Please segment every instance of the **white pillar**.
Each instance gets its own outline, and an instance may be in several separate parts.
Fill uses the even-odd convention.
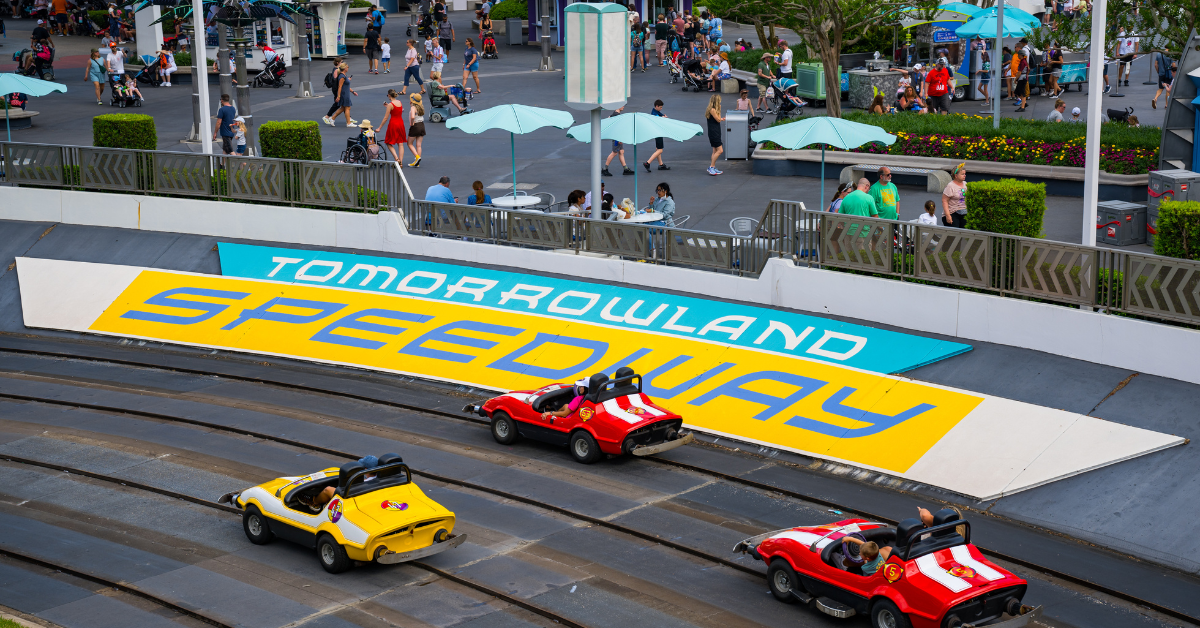
[[[1097,215],[1101,120],[1105,42],[1106,0],[1094,0],[1092,14],[1091,44],[1088,82],[1088,97],[1086,117],[1085,170],[1082,227],[1082,245],[1095,247]]]
[[[591,135],[590,147],[591,151],[591,187],[592,191],[591,218],[598,219],[602,218],[601,209],[603,198],[601,182],[602,156],[601,123],[601,108],[598,107],[590,111]]]
[[[155,55],[163,43],[163,31],[161,23],[151,26],[150,24],[161,17],[161,8],[157,5],[151,5],[140,11],[135,12],[135,26],[137,33],[137,52],[138,56],[149,55]]]
[[[201,0],[192,0],[193,10],[194,35],[192,45],[192,53],[198,61],[196,65],[198,72],[192,78],[196,85],[199,97],[200,119],[200,137],[202,145],[202,153],[207,155],[212,153],[212,126],[208,88],[206,53],[206,31],[203,17],[205,14]]]

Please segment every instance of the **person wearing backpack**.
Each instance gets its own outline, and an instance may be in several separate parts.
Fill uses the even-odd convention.
[[[324,84],[334,94],[334,101],[324,117],[323,116],[322,121],[332,126],[333,124],[332,115],[340,109],[340,105],[337,101],[337,97],[338,79],[341,71],[339,67],[340,58],[334,58],[334,69],[325,75]]]

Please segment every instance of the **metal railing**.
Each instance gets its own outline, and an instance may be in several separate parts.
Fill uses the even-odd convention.
[[[323,209],[373,211],[393,209],[403,187],[398,172],[389,161],[363,165],[297,160],[70,146],[59,146],[0,142],[0,182],[28,186],[256,202]]]
[[[567,215],[431,202],[415,198],[402,170],[392,162],[375,162],[368,166],[310,161],[0,142],[0,182],[20,185],[248,201],[347,211],[399,211],[410,233],[468,239],[504,245],[616,256],[624,259],[757,276],[771,257],[789,258],[799,264],[987,292],[1005,296],[1101,310],[1191,326],[1200,326],[1200,262],[1029,238],[808,210],[798,201],[770,200],[754,234],[747,237],[647,224],[620,223]]]

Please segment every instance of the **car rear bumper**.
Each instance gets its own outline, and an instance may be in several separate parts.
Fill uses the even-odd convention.
[[[969,623],[962,624],[960,628],[1023,628],[1031,624],[1036,619],[1042,615],[1043,606],[1035,607],[1023,607],[1022,614],[1011,619],[978,625]]]
[[[630,453],[636,456],[646,456],[660,453],[674,449],[695,441],[694,433],[689,433],[675,440],[663,442],[655,445],[644,446],[640,445],[633,448]]]
[[[399,553],[387,552],[379,556],[375,561],[381,564],[396,564],[426,557],[434,555],[462,544],[467,538],[467,534],[458,534],[443,542],[434,544],[420,549]]]

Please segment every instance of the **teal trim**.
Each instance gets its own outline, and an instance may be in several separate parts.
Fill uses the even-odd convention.
[[[580,74],[579,87],[579,102],[586,102],[586,85],[583,79],[585,60],[586,62],[584,42],[586,38],[586,20],[582,12],[580,12],[579,20],[580,24],[579,29],[579,45],[578,64],[576,70]]]
[[[576,2],[567,6],[563,11],[573,13],[594,13],[592,14],[619,12],[625,12],[628,10],[623,6],[616,3],[598,3]]]
[[[597,15],[597,32],[598,52],[602,53],[598,55],[597,66],[597,104],[605,102],[604,96],[603,77],[604,71],[603,38],[603,18]]]

